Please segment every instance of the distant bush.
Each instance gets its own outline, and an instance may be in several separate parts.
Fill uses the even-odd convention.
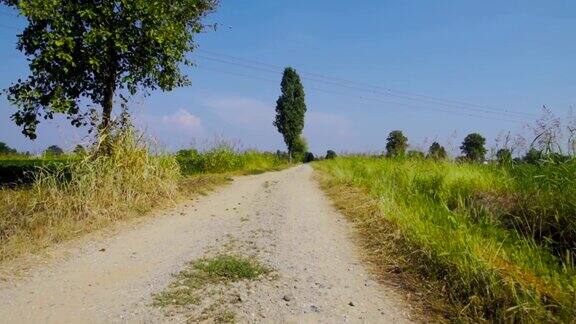
[[[502,148],[504,149],[499,149],[496,154],[496,157],[499,163],[502,164],[507,164],[512,162],[513,161],[512,157],[512,153],[510,149],[508,149]]]
[[[328,150],[326,155],[326,159],[333,159],[337,157],[337,156],[336,152],[332,150]]]
[[[86,154],[86,150],[83,145],[79,144],[74,148],[73,153],[77,155],[84,155]]]
[[[387,140],[386,149],[387,151],[386,156],[391,157],[403,156],[408,146],[408,139],[403,134],[401,130],[396,130],[389,133]]]
[[[540,163],[543,159],[543,152],[534,148],[530,148],[526,153],[522,159],[524,163],[525,162],[531,164],[536,164]]]
[[[303,162],[306,163],[312,162],[316,159],[315,158],[312,152],[306,152],[304,156]]]
[[[484,145],[485,145],[486,139],[477,133],[472,133],[467,135],[460,147],[461,150],[468,160],[472,162],[483,162],[485,159],[485,155],[487,151]]]
[[[56,145],[51,145],[44,151],[44,155],[50,157],[55,157],[59,156],[64,155],[64,153],[63,149]]]
[[[10,147],[5,143],[4,142],[0,142],[0,156],[5,155],[13,155],[17,154],[17,150]]]
[[[437,142],[433,142],[429,148],[427,157],[431,159],[438,160],[443,160],[447,158],[447,153],[444,147],[442,146]]]
[[[308,150],[308,144],[306,139],[302,136],[301,136],[297,139],[296,139],[293,145],[292,158],[296,161],[302,161],[305,156],[305,154]]]

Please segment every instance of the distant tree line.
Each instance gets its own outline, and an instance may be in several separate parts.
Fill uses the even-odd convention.
[[[386,151],[385,156],[393,158],[399,157],[418,158],[426,158],[436,160],[443,160],[448,158],[448,154],[445,148],[436,141],[432,143],[428,149],[427,154],[417,150],[408,151],[408,138],[399,130],[394,130],[387,136]],[[501,148],[496,151],[495,158],[497,162],[502,164],[509,163],[526,163],[535,164],[547,161],[552,162],[562,162],[572,159],[570,155],[538,149],[532,146],[523,156],[514,158],[510,148]],[[470,133],[464,139],[460,146],[461,156],[456,157],[456,161],[481,163],[486,161],[486,155],[488,151],[486,148],[486,139],[478,133]]]
[[[16,149],[11,147],[4,142],[0,142],[0,156],[29,156],[33,155],[29,152],[20,152]],[[50,145],[43,151],[43,155],[47,157],[56,157],[61,156],[67,154],[60,146],[56,145]],[[77,155],[82,155],[86,154],[86,150],[83,145],[79,144],[71,151],[72,154]]]

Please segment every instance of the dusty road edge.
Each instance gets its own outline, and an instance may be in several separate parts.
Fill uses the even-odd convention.
[[[352,231],[354,242],[358,249],[362,261],[379,283],[387,288],[397,292],[410,307],[412,311],[413,320],[420,322],[448,323],[448,321],[443,310],[442,296],[439,292],[433,291],[424,285],[425,278],[417,274],[403,271],[408,266],[402,259],[400,250],[404,248],[392,236],[400,233],[380,233],[375,236],[384,240],[379,241],[374,235],[365,235],[369,225],[365,218],[382,214],[377,201],[360,190],[349,185],[334,183],[329,175],[314,166],[314,179],[333,205],[336,210],[346,217],[353,229]]]

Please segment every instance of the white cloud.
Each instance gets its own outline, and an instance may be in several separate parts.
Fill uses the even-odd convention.
[[[186,133],[193,134],[199,134],[203,132],[203,127],[200,118],[192,114],[186,110],[182,108],[170,115],[165,115],[160,118],[160,121],[163,126],[169,127]]]
[[[211,99],[206,101],[205,105],[213,111],[218,117],[227,122],[232,124],[263,128],[272,128],[272,121],[274,117],[274,106],[272,105],[258,100],[245,98],[222,98],[218,99]]]
[[[134,115],[135,124],[150,138],[154,141],[158,143],[160,147],[177,148],[189,145],[204,135],[204,129],[202,120],[185,109],[181,108],[173,112],[164,115],[138,114]]]
[[[344,137],[350,137],[353,133],[351,123],[349,119],[341,115],[323,112],[316,112],[312,111],[307,113],[306,118],[306,129],[309,129],[311,134]]]

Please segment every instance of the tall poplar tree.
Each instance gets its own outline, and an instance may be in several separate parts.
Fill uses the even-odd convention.
[[[282,93],[277,101],[276,110],[276,117],[273,124],[277,127],[279,133],[283,135],[291,159],[304,127],[304,119],[307,108],[306,107],[304,89],[299,76],[294,68],[289,67],[284,70],[281,86]]]

